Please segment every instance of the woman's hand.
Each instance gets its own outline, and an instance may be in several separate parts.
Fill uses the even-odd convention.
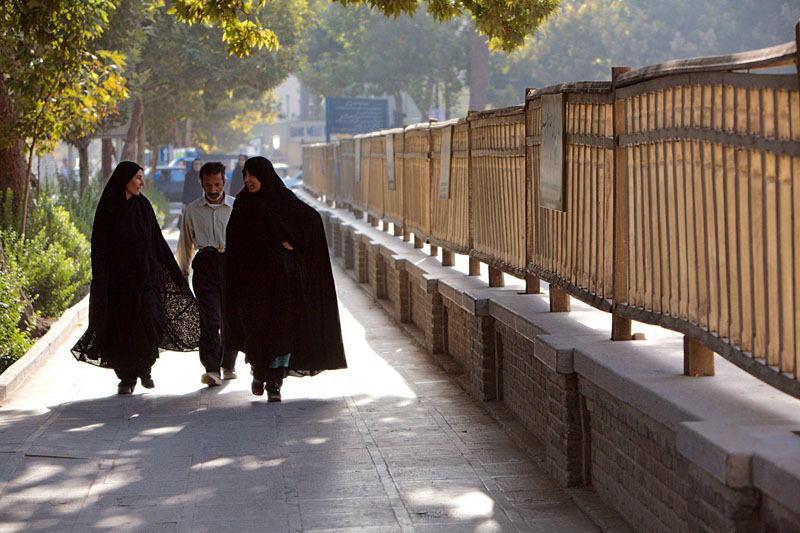
[[[283,247],[288,250],[293,250],[293,247],[287,241],[283,241],[282,244]]]

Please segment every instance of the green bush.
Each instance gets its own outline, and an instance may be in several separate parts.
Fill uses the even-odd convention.
[[[19,281],[12,270],[0,271],[0,373],[27,352],[33,343],[27,330],[21,332],[17,327],[22,314],[23,306],[19,298]]]
[[[174,218],[170,211],[170,203],[162,193],[153,187],[148,187],[145,191],[145,195],[151,203],[160,227],[163,228]]]
[[[14,224],[9,224],[0,234],[10,268],[16,272],[26,294],[30,299],[37,314],[55,318],[87,293],[91,275],[90,248],[88,240],[71,221],[69,213],[63,207],[57,206],[49,196],[42,194],[31,207],[26,235],[23,240],[16,232]]]
[[[44,192],[48,196],[53,197],[55,204],[65,209],[69,214],[72,222],[85,237],[90,238],[96,207],[106,182],[98,177],[90,179],[88,187],[81,193],[77,180],[59,180],[58,190]]]
[[[58,191],[52,191],[56,205],[62,206],[69,212],[72,222],[87,238],[91,238],[91,231],[97,204],[105,186],[107,180],[101,179],[99,172],[94,178],[90,180],[89,185],[82,193],[76,180],[60,180]],[[154,187],[148,187],[144,190],[145,195],[151,203],[160,227],[164,227],[173,217],[170,213],[170,204],[164,195]]]

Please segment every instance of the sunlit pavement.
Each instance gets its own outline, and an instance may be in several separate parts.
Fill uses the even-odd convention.
[[[347,275],[334,266],[349,370],[330,371],[312,378],[287,378],[283,390],[284,402],[268,404],[265,397],[251,396],[249,373],[240,353],[238,365],[239,378],[212,389],[200,384],[201,367],[197,354],[164,353],[154,367],[155,390],[138,388],[132,396],[117,396],[114,372],[75,362],[68,350],[86,326],[80,324],[72,338],[0,408],[0,531],[288,531],[406,532],[595,531],[595,527],[560,489],[508,438],[482,407],[464,394],[435,363],[381,312]]]

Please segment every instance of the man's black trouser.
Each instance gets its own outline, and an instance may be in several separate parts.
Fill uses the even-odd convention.
[[[201,331],[199,353],[201,362],[207,372],[220,372],[220,366],[229,369],[234,369],[238,351],[225,351],[222,342],[221,331],[224,326],[222,321],[225,305],[224,289],[225,281],[225,269],[224,254],[212,248],[205,248],[198,252],[192,263],[194,273],[192,282],[200,314],[200,327]]]

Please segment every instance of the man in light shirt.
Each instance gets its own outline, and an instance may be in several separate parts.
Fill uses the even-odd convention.
[[[201,377],[201,383],[211,386],[221,385],[221,379],[236,379],[235,363],[238,352],[225,350],[222,342],[221,331],[223,324],[225,281],[225,261],[224,256],[226,227],[232,211],[234,198],[223,191],[226,182],[225,167],[221,162],[208,162],[201,167],[199,174],[204,196],[189,203],[183,213],[176,257],[184,276],[189,276],[191,266],[194,271],[192,283],[200,313],[200,326],[201,332],[199,353],[205,372]]]

